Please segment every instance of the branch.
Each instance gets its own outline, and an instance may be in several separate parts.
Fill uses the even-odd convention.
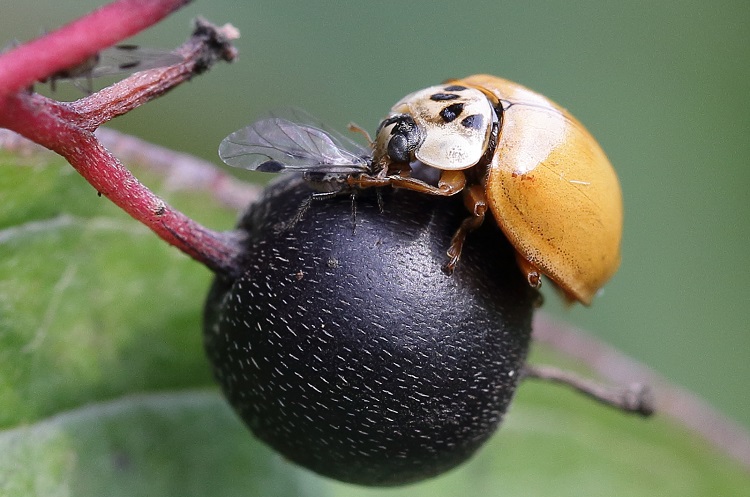
[[[137,137],[108,128],[102,127],[97,130],[95,134],[101,144],[119,158],[124,164],[137,164],[153,172],[163,178],[165,191],[190,191],[207,193],[218,203],[235,211],[241,211],[260,198],[261,187],[238,179],[220,169],[213,163],[185,153],[175,151],[146,141]],[[24,156],[39,154],[51,154],[52,152],[12,131],[0,128],[0,150],[4,150]]]
[[[522,380],[531,379],[537,379],[565,385],[599,402],[629,413],[638,414],[645,417],[650,416],[654,413],[654,399],[649,387],[643,384],[633,384],[623,387],[618,386],[604,385],[566,370],[562,370],[555,367],[526,364],[521,371]]]
[[[239,232],[220,233],[206,228],[171,207],[138,181],[114,156],[101,145],[93,133],[98,126],[112,118],[125,113],[163,94],[178,85],[205,71],[218,60],[232,61],[237,53],[230,41],[238,36],[238,31],[229,25],[219,28],[199,19],[194,34],[177,52],[185,58],[178,64],[136,74],[93,95],[72,103],[63,103],[23,90],[0,99],[0,126],[8,128],[61,155],[102,195],[107,197],[133,217],[146,225],[164,240],[216,272],[230,274],[236,270],[241,241]],[[129,5],[133,9],[142,8],[143,13],[134,16],[139,19],[151,15],[152,23],[161,18],[152,14],[154,10],[163,13],[178,5],[174,0],[152,1],[122,0],[69,25],[77,28],[88,19],[96,25],[102,16],[97,14],[115,6]],[[47,66],[47,73],[34,72],[34,77],[48,78],[58,66]],[[88,46],[101,48],[100,39],[88,40]],[[161,10],[153,8],[157,4],[162,6]],[[71,51],[78,53],[75,46]],[[9,72],[4,68],[2,74]]]
[[[217,27],[200,17],[196,21],[196,27],[190,39],[174,52],[184,58],[183,62],[169,66],[136,73],[130,77],[87,97],[74,102],[59,104],[64,108],[63,113],[66,117],[74,119],[79,127],[92,131],[111,119],[124,114],[164,94],[179,85],[206,71],[219,60],[230,62],[237,57],[237,50],[231,45],[231,41],[239,36],[239,32],[231,25]]]
[[[119,0],[98,9],[83,17],[39,38],[0,55],[0,96],[10,95],[60,71],[76,65],[95,55],[100,51],[155,24],[168,15],[192,0]]]
[[[600,377],[614,384],[622,384],[624,380],[650,386],[653,392],[656,412],[668,416],[683,426],[701,436],[719,450],[750,469],[750,435],[738,424],[727,418],[693,394],[669,382],[649,368],[582,331],[566,325],[541,313],[537,313],[534,322],[533,339],[535,343],[542,343],[588,367]]]

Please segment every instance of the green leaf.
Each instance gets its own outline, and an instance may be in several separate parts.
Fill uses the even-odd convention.
[[[649,496],[671,497],[750,496],[750,474],[736,462],[670,420],[658,415],[648,419],[622,413],[594,402],[566,388],[542,382],[528,381],[520,386],[509,412],[497,433],[470,461],[452,472],[424,483],[384,493],[395,497],[483,496],[567,497],[594,496],[620,497]],[[382,491],[337,484],[333,495],[337,497],[367,497],[384,495]],[[545,363],[555,356],[553,351],[532,354],[531,362],[537,361],[536,356],[542,355]]]
[[[85,406],[31,425],[18,427],[0,434],[0,446],[3,450],[0,459],[0,493],[5,496],[52,495],[106,495],[110,496],[157,495],[203,496],[208,495],[318,495],[316,483],[250,438],[216,391],[186,390],[180,393],[123,396],[119,400]]]
[[[63,161],[42,156],[19,158],[0,153],[0,496],[62,495],[154,495],[363,496],[367,495],[450,496],[540,495],[675,496],[750,495],[750,474],[743,468],[666,418],[644,420],[607,409],[560,387],[537,383],[523,384],[501,430],[469,463],[439,478],[399,489],[368,489],[332,482],[290,465],[254,439],[225,404],[212,381],[201,345],[201,308],[212,274],[165,243],[100,197]],[[201,194],[166,194],[167,201],[215,229],[229,229],[235,217]],[[159,193],[166,189],[159,179],[140,169],[135,173]]]

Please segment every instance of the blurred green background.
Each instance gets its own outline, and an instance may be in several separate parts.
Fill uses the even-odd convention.
[[[200,14],[217,23],[232,22],[243,34],[237,43],[241,56],[233,66],[223,65],[153,103],[113,122],[112,127],[218,162],[215,150],[224,136],[270,110],[291,105],[303,108],[340,130],[351,120],[372,131],[393,103],[407,93],[449,79],[483,71],[512,79],[547,95],[572,111],[600,141],[619,173],[624,193],[626,219],[621,270],[591,308],[565,308],[549,290],[545,310],[584,328],[698,394],[739,422],[750,428],[748,385],[750,378],[750,221],[750,6],[747,0],[689,1],[508,2],[475,0],[463,7],[452,1],[304,2],[285,0],[242,2],[215,0],[194,3],[133,41],[149,46],[170,48],[184,41],[192,18]],[[1,0],[0,5],[0,44],[14,38],[25,40],[83,14],[101,3],[89,0],[72,2]]]

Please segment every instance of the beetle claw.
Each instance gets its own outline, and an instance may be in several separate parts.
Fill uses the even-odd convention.
[[[453,240],[446,253],[448,257],[448,261],[441,268],[444,273],[449,276],[452,275],[458,263],[461,256],[465,236],[460,236],[458,232],[454,237]]]
[[[541,287],[542,282],[541,278],[541,274],[537,271],[531,271],[526,274],[529,285],[533,288],[537,289]]]
[[[450,257],[449,261],[444,264],[441,268],[444,274],[448,276],[452,275],[458,262],[458,257]]]

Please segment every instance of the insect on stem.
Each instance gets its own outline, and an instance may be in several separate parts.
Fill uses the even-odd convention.
[[[93,131],[105,122],[144,104],[208,69],[215,63],[222,60],[229,62],[235,58],[236,50],[230,42],[240,34],[231,25],[215,26],[202,19],[198,19],[193,34],[175,53],[179,54],[175,64],[135,74],[96,93],[74,102],[64,103],[25,90],[0,98],[0,127],[5,127],[63,156],[95,189],[98,194],[105,196],[134,218],[148,227],[164,240],[217,273],[231,274],[238,269],[237,262],[241,249],[242,239],[232,232],[222,233],[208,229],[170,206],[137,180],[129,170],[98,141]],[[67,46],[75,46],[68,40]]]
[[[604,385],[587,378],[579,376],[569,371],[562,370],[551,366],[526,364],[521,373],[521,380],[532,378],[566,385],[602,403],[626,412],[647,416],[651,415],[655,412],[654,401],[651,390],[645,385],[638,383],[623,387]]]

